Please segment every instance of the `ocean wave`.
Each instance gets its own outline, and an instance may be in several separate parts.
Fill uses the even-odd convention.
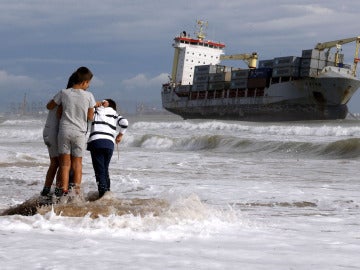
[[[360,157],[360,138],[351,138],[344,140],[340,140],[326,144],[319,152],[322,155],[331,156],[335,156],[341,158],[356,158]]]
[[[293,124],[286,123],[282,124],[271,124],[263,123],[260,125],[256,123],[240,122],[232,123],[217,121],[195,122],[183,121],[182,122],[176,121],[174,122],[137,122],[132,125],[131,128],[137,130],[144,130],[148,131],[157,130],[169,130],[206,131],[210,132],[215,131],[233,132],[240,133],[245,132],[255,134],[281,135],[286,136],[294,135],[299,136],[322,136],[326,137],[331,136],[338,136],[336,137],[345,136],[356,136],[360,137],[360,127],[356,126],[349,126],[330,124],[325,124],[319,125],[318,123],[308,124],[301,123]]]
[[[6,120],[1,123],[0,126],[26,126],[35,125],[37,126],[45,124],[43,119],[12,119],[10,120]]]
[[[307,155],[315,157],[338,158],[356,158],[360,157],[360,138],[341,139],[333,142],[308,142],[298,141],[264,140],[244,138],[240,138],[231,136],[219,135],[200,135],[177,138],[169,136],[153,134],[146,134],[134,139],[131,146],[143,148],[165,150],[188,151],[214,151],[236,153],[268,154],[285,154],[293,157]]]
[[[12,129],[0,129],[0,142],[6,143],[17,142],[33,142],[42,141],[43,136],[43,132],[41,128],[37,128],[35,129],[20,129],[16,130]]]

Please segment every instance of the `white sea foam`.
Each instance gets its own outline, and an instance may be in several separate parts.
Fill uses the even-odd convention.
[[[28,217],[17,215],[0,217],[0,253],[2,269],[44,269],[271,269],[339,269],[343,268],[354,269],[358,268],[359,230],[360,183],[358,178],[360,138],[359,123],[350,121],[287,123],[261,123],[214,121],[169,121],[165,119],[161,122],[144,121],[131,123],[119,147],[119,158],[115,150],[110,166],[111,189],[115,197],[126,200],[161,198],[170,204],[157,215],[148,211],[145,215],[126,214],[122,215],[71,217],[56,215],[53,211]],[[48,164],[47,150],[41,139],[42,121],[1,124],[0,155],[0,211],[21,203],[38,194],[42,189]],[[82,188],[85,194],[96,192],[97,187],[89,153],[85,152],[83,160],[83,175]],[[37,136],[28,140],[26,131]],[[12,133],[17,139],[5,138]]]
[[[218,210],[200,201],[199,197],[194,194],[186,198],[179,198],[173,201],[168,209],[159,215],[155,216],[152,212],[144,216],[129,214],[119,216],[114,214],[106,217],[101,217],[94,219],[90,217],[90,214],[83,217],[63,217],[51,211],[44,215],[24,216],[16,215],[5,218],[0,218],[0,227],[4,230],[28,231],[33,229],[38,230],[46,230],[61,233],[67,232],[84,234],[88,235],[99,234],[106,234],[116,236],[144,239],[173,241],[193,237],[209,236],[218,232],[227,227],[240,222],[237,212],[230,209],[225,210]]]
[[[148,131],[160,129],[165,131],[171,129],[180,131],[178,132],[195,131],[201,131],[214,132],[216,133],[220,131],[225,132],[236,132],[240,134],[245,133],[264,135],[299,136],[315,136],[330,137],[335,136],[339,137],[346,136],[360,136],[360,127],[354,126],[331,125],[325,124],[320,125],[312,124],[305,125],[300,123],[296,125],[280,124],[274,125],[270,124],[260,125],[237,123],[230,123],[211,121],[202,123],[182,121],[184,122],[137,122],[131,127],[137,130],[143,130]]]

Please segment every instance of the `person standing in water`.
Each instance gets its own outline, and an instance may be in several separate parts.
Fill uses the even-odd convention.
[[[95,99],[92,93],[85,91],[89,88],[91,80],[93,76],[92,72],[86,67],[82,67],[73,73],[74,77],[74,85],[69,89],[60,91],[53,99],[50,103],[50,108],[54,108],[57,104],[62,106],[62,111],[59,125],[58,144],[60,167],[59,166],[62,189],[56,190],[55,195],[57,197],[66,196],[68,192],[69,177],[70,169],[72,169],[74,173],[74,187],[76,194],[80,194],[80,189],[82,177],[82,158],[85,148],[86,141],[87,121],[92,120],[94,115],[94,108],[96,105]]]
[[[110,185],[109,166],[114,150],[114,143],[119,144],[128,126],[128,120],[119,115],[116,111],[116,103],[111,99],[106,99],[102,101],[102,106],[96,108],[95,111],[94,120],[92,123],[87,148],[90,151],[97,185],[98,186],[99,198],[101,198],[106,192],[110,191]]]
[[[55,108],[49,110],[45,125],[43,131],[43,138],[44,142],[47,147],[50,160],[49,167],[46,174],[45,181],[43,189],[40,194],[42,196],[46,196],[50,195],[51,187],[53,183],[55,176],[57,177],[57,183],[60,183],[59,174],[58,172],[59,164],[58,139],[57,141],[59,125],[59,117],[58,106],[53,107]],[[66,88],[67,90],[73,86],[74,75],[70,75]],[[51,102],[50,100],[48,104]]]

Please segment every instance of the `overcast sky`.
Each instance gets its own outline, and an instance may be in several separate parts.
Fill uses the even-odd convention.
[[[46,102],[59,90],[65,87],[69,75],[80,66],[87,66],[92,70],[95,76],[89,89],[97,99],[112,98],[118,101],[120,107],[127,111],[133,110],[136,104],[141,102],[151,105],[161,107],[160,89],[171,71],[173,54],[172,43],[174,36],[184,30],[193,35],[197,18],[208,21],[207,38],[216,41],[220,41],[226,44],[226,54],[258,52],[260,60],[283,56],[295,55],[300,57],[302,49],[311,49],[319,42],[351,37],[360,35],[359,19],[360,1],[346,0],[309,1],[255,0],[250,1],[236,0],[221,1],[217,0],[96,0],[0,0],[0,101],[1,111],[9,110],[11,103],[20,103],[26,93],[29,102]],[[360,112],[360,90],[353,97],[349,105],[350,112]],[[352,63],[355,43],[342,46],[347,61]]]

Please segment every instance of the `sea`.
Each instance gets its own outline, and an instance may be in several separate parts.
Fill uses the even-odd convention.
[[[333,121],[273,122],[266,123],[208,120],[185,120],[170,114],[127,116],[130,125],[119,146],[115,148],[110,167],[111,191],[109,196],[97,204],[86,200],[96,193],[97,189],[89,151],[84,154],[82,190],[85,201],[74,201],[71,209],[56,211],[55,206],[48,206],[47,210],[30,214],[3,214],[8,210],[37,198],[43,186],[49,162],[47,150],[41,136],[46,117],[15,117],[2,119],[0,126],[0,214],[0,269],[249,269],[325,269],[360,269],[360,120],[350,119]]]

